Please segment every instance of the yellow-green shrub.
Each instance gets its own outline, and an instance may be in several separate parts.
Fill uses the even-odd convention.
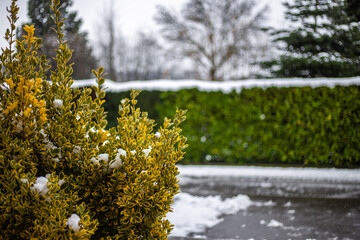
[[[104,130],[107,124],[103,107],[105,93],[103,88],[102,67],[94,72],[99,86],[94,87],[95,99],[91,99],[91,89],[83,90],[70,88],[73,82],[71,78],[72,68],[68,65],[72,51],[68,49],[61,30],[62,22],[58,8],[59,0],[52,1],[59,42],[56,59],[58,65],[52,70],[50,79],[46,79],[46,71],[50,68],[44,55],[40,59],[36,53],[41,45],[41,39],[34,37],[34,29],[31,25],[24,28],[27,33],[22,40],[14,40],[15,24],[18,8],[14,0],[9,10],[11,27],[7,31],[5,37],[10,46],[1,53],[0,68],[0,239],[166,239],[172,227],[166,217],[173,197],[178,191],[176,162],[182,158],[186,140],[180,133],[179,124],[185,119],[183,110],[177,110],[173,121],[166,118],[157,133],[153,133],[154,122],[136,107],[138,91],[132,91],[130,99],[123,99],[119,107],[118,126],[107,131]]]

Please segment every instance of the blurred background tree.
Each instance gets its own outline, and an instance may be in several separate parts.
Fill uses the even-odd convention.
[[[360,1],[356,0],[347,0],[346,3],[347,3],[346,7],[346,11],[348,15],[354,17],[356,21],[360,22]]]
[[[250,64],[256,61],[258,57],[266,54],[268,47],[267,41],[262,42],[265,38],[260,37],[263,33],[262,28],[265,18],[265,9],[259,9],[255,1],[233,0],[191,0],[183,7],[180,15],[162,6],[158,6],[158,13],[155,19],[162,27],[162,31],[164,38],[172,44],[171,50],[181,58],[186,58],[190,59],[197,74],[197,78],[211,80],[218,80],[237,79],[242,77],[235,73],[243,64]]]
[[[163,77],[164,54],[155,34],[139,31],[134,39],[129,39],[124,36],[117,22],[118,17],[114,8],[114,3],[111,1],[109,5],[105,5],[100,16],[101,17],[98,28],[98,43],[100,64],[104,66],[106,72],[108,73],[107,78],[117,81],[142,80],[158,79]]]
[[[158,79],[163,77],[162,74],[163,70],[162,67],[163,59],[162,50],[156,38],[151,35],[144,32],[138,32],[137,36],[137,40],[134,45],[127,48],[128,50],[125,56],[126,61],[122,61],[125,63],[123,74],[123,79],[131,80],[138,79],[148,80],[151,79]]]
[[[80,30],[82,22],[82,20],[77,17],[77,12],[69,10],[73,3],[73,0],[61,0],[60,7],[61,16],[64,18],[64,40],[66,40],[69,48],[74,50],[71,61],[74,64],[72,77],[75,79],[83,79],[92,77],[91,70],[97,68],[97,62],[92,53],[92,49],[88,41],[87,33]],[[43,46],[38,53],[40,55],[45,55],[50,62],[50,66],[55,66],[56,62],[53,58],[55,57],[56,53],[53,49],[56,49],[57,45],[57,36],[52,28],[55,26],[52,16],[52,11],[50,7],[51,1],[47,0],[28,0],[28,16],[31,22],[23,24],[34,25],[36,29],[35,34],[43,39]],[[18,38],[25,33],[22,32],[18,32]]]
[[[124,44],[121,33],[116,25],[116,16],[115,11],[113,7],[113,2],[109,3],[111,4],[106,5],[102,11],[101,15],[102,19],[101,18],[102,24],[98,27],[99,37],[99,41],[98,43],[100,51],[99,55],[100,59],[100,63],[104,66],[104,68],[107,73],[106,77],[114,81],[118,80],[117,74],[115,66],[117,60],[115,55],[120,53],[115,51],[117,47],[125,45]]]
[[[360,9],[358,0],[296,0],[292,2],[284,2],[286,8],[285,17],[294,25],[290,28],[271,32],[275,37],[274,41],[279,43],[280,57],[263,63],[264,67],[270,69],[274,77],[343,77],[360,76]]]

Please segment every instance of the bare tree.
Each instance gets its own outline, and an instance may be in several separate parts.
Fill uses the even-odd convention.
[[[180,56],[190,58],[193,62],[195,68],[201,78],[212,80],[223,80],[226,78],[230,78],[228,72],[229,68],[234,69],[238,69],[241,63],[240,59],[247,55],[256,47],[254,43],[256,36],[262,32],[262,24],[264,20],[265,8],[255,11],[256,7],[254,0],[190,0],[183,8],[180,16],[161,6],[158,6],[158,15],[154,18],[162,27],[163,36],[173,44],[172,50],[178,52]]]
[[[161,48],[153,34],[146,34],[142,32],[139,32],[136,40],[132,43],[127,39],[125,37],[117,26],[116,21],[117,16],[114,10],[113,3],[110,4],[104,10],[101,16],[102,18],[102,23],[99,27],[99,45],[100,51],[99,53],[101,62],[104,66],[109,78],[115,81],[142,80],[161,78],[162,74],[162,63]]]
[[[131,45],[122,35],[118,35],[116,47],[117,59],[117,66],[119,66],[119,71],[118,75],[122,77],[120,78],[125,81],[132,80],[146,80],[160,78],[162,77],[162,69],[163,61],[162,50],[156,39],[153,36],[153,34],[147,34],[143,32],[138,32],[136,41]]]
[[[108,74],[107,78],[113,79],[112,80],[117,82],[117,72],[115,67],[116,63],[116,54],[115,56],[117,30],[116,23],[116,15],[114,9],[114,3],[112,2],[105,7],[101,15],[103,23],[98,27],[99,31],[98,37],[99,35],[100,56],[100,60],[102,65],[104,65],[105,70]]]
[[[158,78],[161,78],[162,66],[162,58],[161,48],[158,43],[156,39],[150,34],[146,34],[143,32],[138,32],[138,39],[137,43],[133,47],[133,54],[134,60],[133,58],[135,68],[133,69],[135,74],[134,79],[142,79],[146,80]]]
[[[116,63],[118,68],[117,69],[117,73],[121,81],[127,81],[129,80],[128,75],[129,61],[130,63],[129,55],[129,51],[130,47],[127,40],[120,30],[117,34],[116,41],[116,47],[115,51],[116,55]]]

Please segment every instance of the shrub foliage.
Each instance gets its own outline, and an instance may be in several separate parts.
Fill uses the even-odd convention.
[[[176,162],[182,158],[186,140],[180,133],[179,124],[185,120],[184,111],[178,109],[173,120],[165,118],[163,125],[154,133],[155,122],[148,118],[147,114],[136,107],[138,91],[131,91],[131,97],[121,100],[118,110],[117,126],[107,130],[106,114],[103,107],[105,95],[101,68],[94,72],[98,85],[92,89],[83,89],[71,88],[73,81],[70,76],[73,70],[69,64],[72,52],[64,41],[61,29],[63,24],[58,7],[60,0],[52,1],[56,32],[58,36],[59,46],[56,57],[57,67],[51,74],[50,79],[46,79],[46,73],[49,68],[48,62],[44,56],[38,58],[37,51],[41,45],[41,39],[34,36],[34,26],[25,26],[26,35],[20,40],[14,40],[18,8],[13,0],[9,10],[11,27],[7,31],[5,37],[10,46],[2,51],[0,67],[0,239],[166,239],[172,227],[166,217],[174,195],[178,192]],[[93,90],[96,98],[90,97]]]

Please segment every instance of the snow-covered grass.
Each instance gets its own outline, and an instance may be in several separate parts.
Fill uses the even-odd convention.
[[[339,85],[343,86],[356,85],[360,85],[360,77],[353,77],[351,78],[310,78],[306,79],[302,78],[288,78],[266,79],[255,79],[232,81],[226,81],[220,82],[197,80],[187,79],[189,80],[171,80],[165,79],[141,81],[117,82],[106,80],[104,86],[108,88],[107,91],[114,92],[118,92],[127,91],[131,89],[146,90],[175,91],[182,89],[187,89],[196,88],[202,91],[220,91],[227,93],[235,90],[239,92],[244,88],[263,87],[261,88],[274,87],[297,87],[306,86],[317,87],[324,86],[333,87]],[[73,87],[78,87],[95,86],[96,84],[95,79],[90,79],[86,80],[78,80],[74,82]]]

